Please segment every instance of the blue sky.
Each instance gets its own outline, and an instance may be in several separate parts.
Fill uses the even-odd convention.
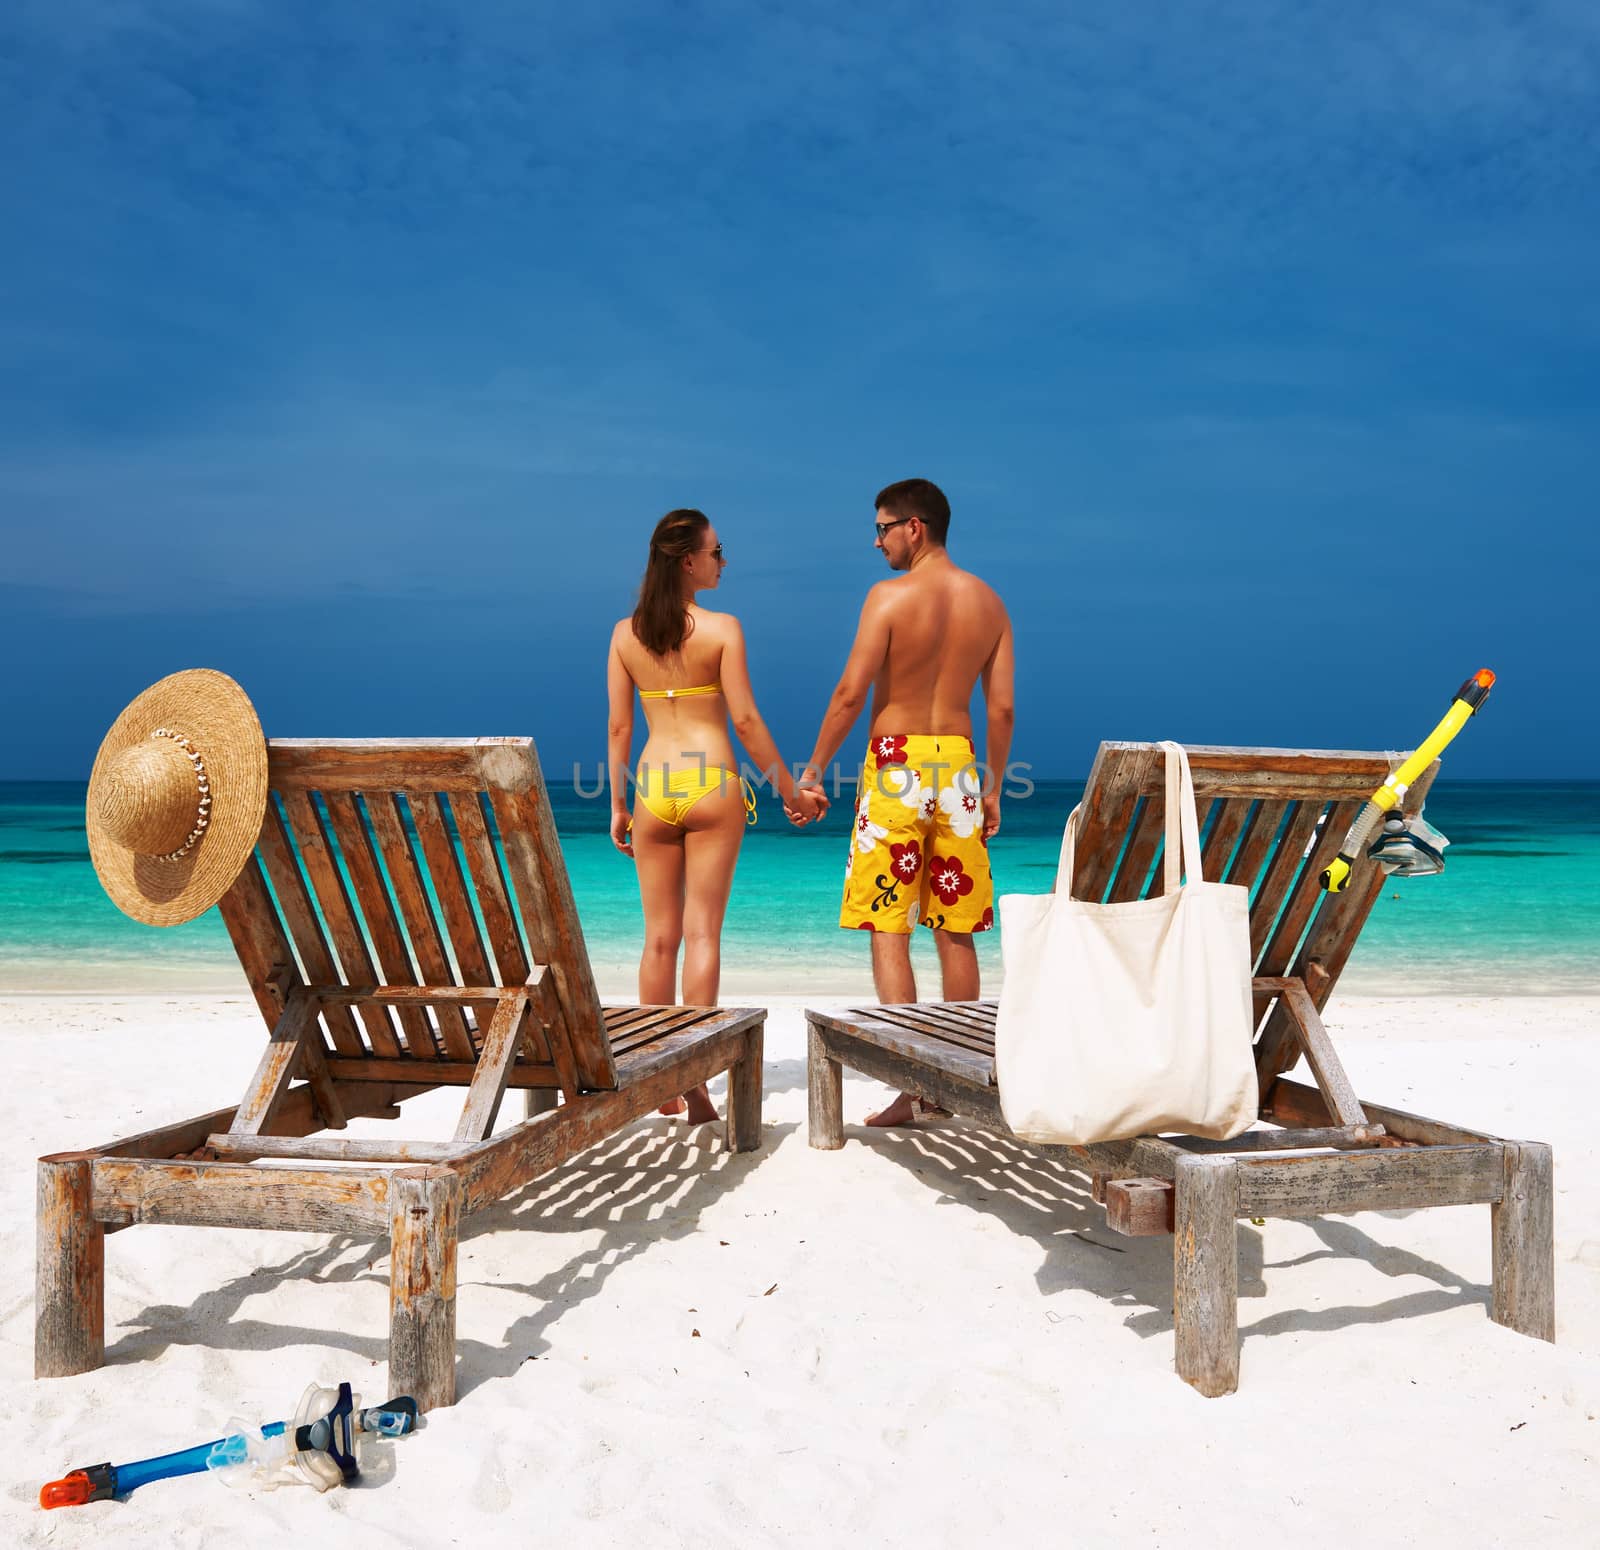
[[[1018,755],[1044,773],[1081,774],[1101,737],[1387,748],[1419,740],[1467,672],[1490,664],[1502,683],[1446,766],[1454,776],[1600,776],[1594,633],[1600,428],[1600,12],[1585,0],[1546,4],[1004,6],[353,4],[345,0],[12,0],[0,28],[0,518],[3,777],[84,777],[103,729],[135,691],[175,668],[215,665],[241,679],[273,735],[534,734],[553,769],[602,753],[604,639],[631,602],[653,520],[677,504],[709,511],[732,557],[719,603],[745,618],[761,704],[787,758],[805,757],[866,588],[884,572],[870,544],[871,495],[891,478],[932,476],[953,498],[952,553],[1003,590],[1019,633]]]

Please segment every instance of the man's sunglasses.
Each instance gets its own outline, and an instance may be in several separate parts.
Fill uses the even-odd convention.
[[[915,518],[898,519],[888,522],[875,522],[876,537],[881,541],[887,532],[893,528],[918,519]]]

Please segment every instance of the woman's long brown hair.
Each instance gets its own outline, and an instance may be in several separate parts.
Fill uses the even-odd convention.
[[[690,629],[684,598],[681,560],[698,552],[710,520],[699,510],[684,508],[668,512],[658,523],[651,538],[648,562],[631,622],[635,636],[651,653],[662,657],[678,651]]]

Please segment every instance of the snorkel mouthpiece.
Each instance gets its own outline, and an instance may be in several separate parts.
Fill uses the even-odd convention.
[[[109,1499],[115,1495],[117,1480],[116,1469],[108,1462],[72,1471],[64,1478],[48,1483],[40,1489],[40,1508],[49,1509],[86,1504],[93,1501]]]

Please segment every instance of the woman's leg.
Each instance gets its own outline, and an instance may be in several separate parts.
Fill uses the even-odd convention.
[[[684,906],[682,925],[684,939],[683,1000],[687,1006],[716,1006],[720,979],[720,937],[745,823],[745,811],[738,781],[730,779],[725,789],[715,789],[696,803],[686,819]],[[704,1084],[686,1094],[689,1123],[704,1123],[718,1118]]]
[[[640,1004],[647,1005],[676,1005],[677,956],[683,933],[684,891],[684,830],[658,819],[642,802],[635,802],[632,838],[644,920],[645,938],[638,979]],[[662,1114],[676,1114],[684,1111],[681,1098],[661,1106]]]

